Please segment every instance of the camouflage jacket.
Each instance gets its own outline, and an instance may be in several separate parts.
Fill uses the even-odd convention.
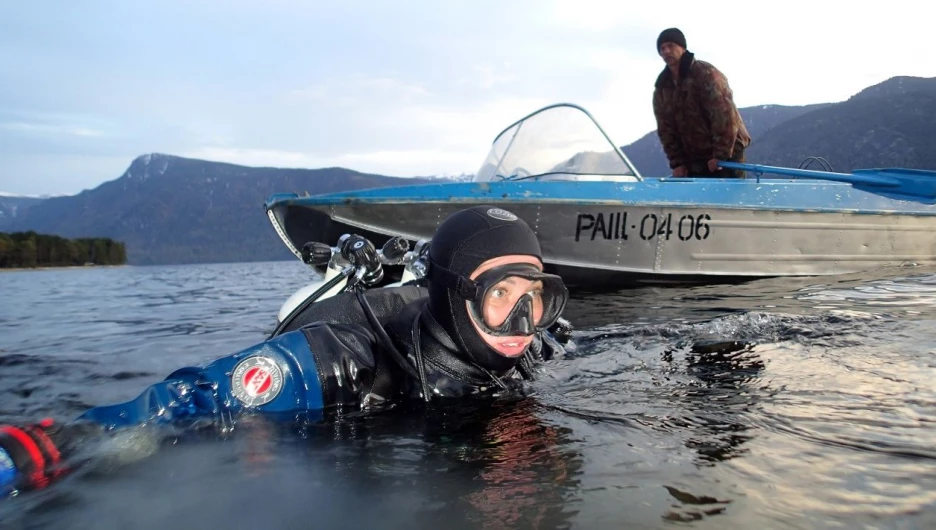
[[[736,144],[744,148],[750,144],[751,138],[733,101],[732,92],[725,76],[711,64],[694,58],[691,52],[685,51],[679,66],[679,80],[675,82],[669,69],[665,68],[656,81],[653,99],[653,107],[658,127],[658,134],[671,168],[688,165],[691,172],[694,167],[704,167],[709,159],[730,160],[735,154]]]

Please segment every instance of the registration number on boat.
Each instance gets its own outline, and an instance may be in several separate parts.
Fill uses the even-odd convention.
[[[611,240],[615,239],[626,240],[633,236],[646,240],[659,239],[686,241],[707,239],[710,234],[710,215],[706,213],[695,215],[663,214],[649,213],[639,217],[633,215],[629,216],[627,211],[606,213],[600,212],[595,214],[581,213],[576,218],[575,241],[600,239]]]

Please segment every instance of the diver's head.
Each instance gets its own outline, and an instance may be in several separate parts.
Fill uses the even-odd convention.
[[[429,255],[429,306],[433,316],[449,334],[459,348],[476,364],[493,371],[504,371],[515,366],[532,341],[534,335],[555,323],[565,306],[567,292],[560,277],[543,273],[540,244],[535,234],[525,222],[510,212],[491,206],[479,206],[455,212],[441,224],[430,242]]]

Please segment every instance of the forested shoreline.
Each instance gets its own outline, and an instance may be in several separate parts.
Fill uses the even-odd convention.
[[[94,265],[122,265],[127,263],[126,251],[124,243],[107,238],[84,238],[68,239],[54,235],[38,234],[30,230],[30,232],[0,233],[0,269],[18,268],[59,267]]]

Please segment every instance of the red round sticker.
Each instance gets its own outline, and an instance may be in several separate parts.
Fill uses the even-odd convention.
[[[246,372],[242,380],[246,393],[252,397],[262,394],[268,390],[272,385],[272,378],[270,373],[262,367],[253,367]]]
[[[248,406],[259,406],[270,402],[278,396],[283,387],[283,372],[272,358],[260,356],[254,356],[243,360],[236,366],[232,374],[231,385],[234,396]]]

